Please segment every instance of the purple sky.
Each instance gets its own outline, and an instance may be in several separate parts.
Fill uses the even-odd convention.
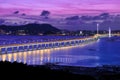
[[[94,14],[103,12],[118,13],[120,12],[120,0],[0,0],[0,12],[1,16],[3,14],[11,14],[15,11],[18,10],[22,12],[20,13],[26,13],[32,15],[39,15],[42,10],[47,10],[51,11],[52,14],[85,14],[83,13],[88,14],[94,13]]]

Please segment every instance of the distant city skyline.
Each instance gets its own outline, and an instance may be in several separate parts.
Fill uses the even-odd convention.
[[[75,14],[99,14],[105,12],[109,12],[110,14],[115,13],[120,13],[120,8],[118,7],[120,7],[119,3],[120,5],[120,0],[48,0],[50,1],[46,0],[0,0],[0,15],[12,14],[15,11],[20,11],[20,14],[24,13],[30,15],[40,15],[41,11],[43,10],[47,10],[51,12],[53,16],[54,15],[58,15]]]

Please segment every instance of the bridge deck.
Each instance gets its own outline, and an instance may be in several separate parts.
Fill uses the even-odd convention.
[[[59,40],[61,39],[57,40],[53,40],[55,39],[48,41],[44,41],[36,42],[38,41],[34,42],[26,43],[20,43],[22,44],[16,43],[10,44],[0,45],[0,48],[10,47],[15,46],[23,46],[28,45],[39,44],[43,44],[56,43],[65,42],[69,42],[77,40],[84,40],[89,39],[94,37],[88,37],[86,38],[79,38],[67,39],[63,39]]]
[[[0,54],[12,53],[16,52],[27,51],[44,49],[53,48],[61,47],[72,46],[78,45],[91,42],[92,41],[94,41],[98,39],[97,37],[90,37],[86,38],[79,38],[67,40],[60,40],[56,41],[42,42],[27,43],[25,44],[13,44],[0,46]]]

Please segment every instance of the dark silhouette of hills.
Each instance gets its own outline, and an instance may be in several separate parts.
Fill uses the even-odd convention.
[[[69,80],[67,79],[72,80],[81,80],[79,79],[86,80],[95,80],[94,78],[88,75],[77,75],[70,73],[67,71],[55,70],[51,70],[49,67],[45,66],[28,66],[21,63],[13,62],[14,63],[6,62],[0,62],[0,66],[1,78],[5,80],[9,78],[11,80],[19,80],[17,79],[22,80]],[[8,77],[9,76],[11,77]]]
[[[56,28],[49,24],[27,24],[27,25],[13,26],[1,25],[0,28],[2,30],[6,32],[4,33],[10,32],[10,34],[17,35],[21,33],[24,33],[30,35],[37,35],[41,33],[46,35],[47,34],[55,34],[60,31],[60,30]]]

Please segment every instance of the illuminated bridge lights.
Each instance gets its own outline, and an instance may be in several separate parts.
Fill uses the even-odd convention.
[[[37,42],[35,43],[34,41],[34,43],[20,44],[9,45],[7,46],[5,45],[0,47],[0,53],[2,54],[9,53],[22,52],[29,51],[40,50],[47,49],[56,48],[63,47],[72,46],[81,45],[82,47],[82,44],[86,44],[92,41],[94,41],[98,40],[98,38],[92,37],[90,38],[84,38],[80,39],[82,38],[78,39],[80,38],[77,39],[63,40],[51,42],[52,41],[48,42],[41,42],[43,43],[39,42],[41,43]]]

